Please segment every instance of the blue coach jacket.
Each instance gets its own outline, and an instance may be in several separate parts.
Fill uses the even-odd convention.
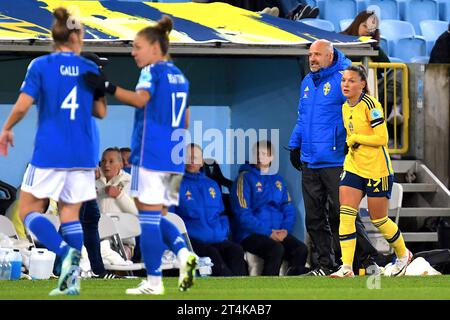
[[[231,204],[235,219],[233,219],[233,233],[235,241],[240,242],[253,233],[270,236],[273,229],[285,229],[291,234],[295,221],[295,210],[290,198],[285,181],[280,175],[261,175],[260,170],[253,165],[245,164],[240,167],[238,179],[234,182],[230,196]]]
[[[189,236],[205,243],[217,243],[226,240],[228,236],[230,227],[228,217],[220,214],[224,212],[224,206],[222,200],[221,190],[216,182],[208,177],[202,172],[195,174],[186,172],[183,177],[180,187],[179,196],[179,205],[174,211],[181,216],[185,223]]]
[[[342,106],[346,99],[343,95],[341,89],[342,70],[344,70],[351,65],[351,61],[344,56],[340,51],[334,49],[334,60],[332,65],[327,68],[322,68],[317,72],[308,74],[301,83],[300,99],[298,107],[298,117],[296,125],[292,133],[289,143],[289,148],[301,148],[301,161],[308,164],[309,168],[335,167],[343,165],[344,157],[344,148],[346,137],[346,133],[343,125],[342,114]]]

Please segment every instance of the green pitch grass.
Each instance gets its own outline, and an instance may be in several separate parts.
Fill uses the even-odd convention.
[[[390,278],[381,277],[379,283],[380,289],[367,289],[368,277],[357,277],[353,279],[336,279],[317,277],[264,277],[218,278],[212,277],[196,279],[195,285],[187,292],[177,291],[177,278],[164,278],[166,292],[165,296],[131,296],[125,295],[125,289],[136,286],[142,279],[119,279],[109,280],[89,279],[81,281],[82,292],[80,296],[70,297],[51,297],[47,295],[56,285],[58,280],[46,280],[32,281],[28,280],[10,281],[0,281],[0,299],[22,300],[27,299],[33,300],[37,299],[64,300],[84,299],[89,300],[103,299],[112,300],[137,299],[165,300],[211,300],[261,300],[278,299],[287,300],[310,299],[444,299],[450,299],[450,276],[435,276],[431,277],[412,277]],[[376,286],[377,282],[369,281],[369,286]]]

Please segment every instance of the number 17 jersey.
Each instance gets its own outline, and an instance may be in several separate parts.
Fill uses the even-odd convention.
[[[82,75],[89,71],[99,74],[96,64],[71,52],[57,52],[34,59],[30,64],[20,91],[32,97],[37,106],[38,112],[38,125],[31,164],[37,167],[44,168],[67,169],[94,169],[97,163],[96,154],[98,154],[98,139],[93,122],[92,114],[94,101],[93,90],[85,84]]]
[[[134,165],[150,170],[173,173],[183,173],[185,159],[182,151],[184,146],[185,116],[189,87],[189,82],[179,69],[171,62],[161,61],[141,69],[140,77],[135,91],[146,90],[150,95],[150,99],[144,108],[135,110],[134,123],[131,146],[130,162]]]

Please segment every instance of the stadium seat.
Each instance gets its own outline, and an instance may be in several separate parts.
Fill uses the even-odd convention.
[[[403,63],[405,62],[401,59],[396,57],[392,57],[390,56],[388,57],[391,63]]]
[[[178,215],[174,213],[170,212],[169,211],[165,217],[174,224],[176,225],[180,232],[185,238],[186,243],[189,249],[193,252],[195,252],[194,251],[191,244],[185,224],[182,218]]]
[[[443,21],[448,22],[450,21],[450,2],[447,0],[438,0],[439,12],[439,19]]]
[[[365,0],[357,0],[357,11],[358,13],[362,11],[365,11],[367,8],[367,1]]]
[[[320,12],[318,18],[323,19],[324,19],[325,7],[325,3],[328,1],[326,0],[315,0],[316,4],[315,6],[317,6],[319,8]],[[309,0],[307,0],[307,1],[309,5]]]
[[[112,219],[116,227],[118,232],[121,239],[122,240],[134,238],[140,235],[141,231],[139,219],[138,217],[132,214],[126,213],[103,213]]]
[[[379,14],[379,18],[380,20],[385,19],[399,19],[399,11],[398,4],[396,0],[369,0],[368,3],[367,9],[370,10],[371,6],[375,6],[379,7],[380,11]]]
[[[429,58],[431,57],[428,56],[414,56],[416,57],[412,57],[410,60],[411,63],[416,63],[427,64],[429,62]]]
[[[118,230],[116,224],[112,218],[102,213],[98,225],[99,235],[101,240],[107,239],[111,239],[112,243],[119,249],[119,253],[124,260],[127,260],[126,254],[123,243]],[[145,265],[142,263],[135,263],[127,265],[116,265],[112,264],[104,263],[105,270],[122,271],[127,271],[128,275],[132,275],[131,272],[138,270],[145,269]]]
[[[413,25],[409,22],[397,20],[386,20],[382,20],[380,23],[380,34],[388,40],[396,40],[402,38],[415,36],[415,31]]]
[[[402,38],[410,38],[415,36],[414,26],[408,22],[404,21],[396,20],[382,20],[380,24],[380,34],[387,40],[389,51],[385,53],[392,57],[393,54],[393,50],[396,45],[397,41]]]
[[[0,215],[0,232],[8,237],[13,237],[11,238],[19,239],[19,237],[11,220],[6,217],[7,216]]]
[[[420,22],[420,26],[421,32],[423,36],[427,43],[427,55],[429,55],[434,44],[436,40],[443,32],[447,30],[448,26],[448,22],[441,21],[437,20],[424,20]]]
[[[309,19],[303,19],[299,20],[299,22],[304,23],[311,26],[315,27],[322,30],[333,32],[335,31],[335,27],[333,23],[329,21],[320,19],[311,19],[307,18]]]
[[[318,1],[314,0],[306,0],[306,4],[312,7],[318,7]],[[298,2],[300,2],[299,0]]]
[[[340,30],[341,32],[348,28],[353,21],[353,19],[344,19],[339,22]]]
[[[401,59],[407,62],[411,62],[411,58],[418,56],[426,56],[426,43],[424,39],[420,37],[411,37],[409,38],[405,38],[399,39],[394,47],[393,52],[393,56]]]
[[[434,0],[411,0],[406,3],[404,15],[404,20],[410,22],[414,27],[416,34],[421,34],[419,23],[423,20],[439,20],[438,3]]]
[[[356,0],[335,0],[331,1],[326,1],[324,9],[324,19],[330,21],[334,24],[334,29],[339,31],[339,22],[344,19],[353,19],[357,14],[357,5]]]
[[[379,45],[382,49],[386,55],[389,55],[389,48],[388,41],[385,37],[381,36],[380,37],[380,41]]]

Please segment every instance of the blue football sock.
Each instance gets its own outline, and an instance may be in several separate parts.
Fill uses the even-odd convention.
[[[142,256],[147,270],[147,274],[153,276],[161,276],[162,274],[161,262],[163,253],[165,248],[162,238],[160,226],[161,215],[161,211],[139,211],[139,216],[141,228],[141,232],[140,241]]]
[[[57,231],[52,223],[40,213],[36,212],[32,212],[27,215],[24,220],[24,224],[26,228],[30,230],[45,247],[54,252],[59,256],[63,257],[69,249],[68,245]]]
[[[187,248],[186,243],[178,228],[173,223],[163,216],[161,219],[160,226],[164,242],[169,248],[172,251],[176,254],[178,254],[178,251],[183,248]]]
[[[71,221],[73,222],[62,223],[61,226],[61,232],[64,240],[72,247],[80,251],[82,250],[83,242],[83,232],[82,227],[79,221]]]

